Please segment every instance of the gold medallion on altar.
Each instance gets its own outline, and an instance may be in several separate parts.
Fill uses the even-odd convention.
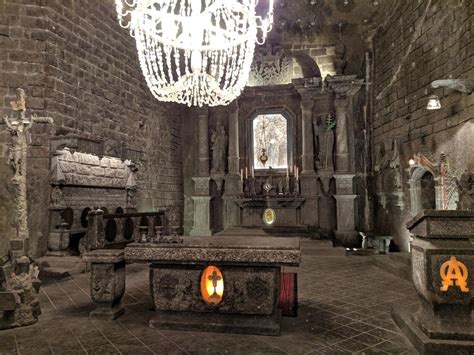
[[[266,208],[263,214],[263,222],[267,225],[273,225],[276,219],[276,215],[275,211],[271,208]]]

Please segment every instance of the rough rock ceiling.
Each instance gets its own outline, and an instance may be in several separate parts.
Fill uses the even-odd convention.
[[[366,27],[372,27],[374,20],[382,7],[391,0],[275,0],[275,19],[274,21],[276,30],[284,35],[289,34],[299,34],[303,36],[314,36],[330,29],[336,32],[345,28],[349,25],[354,25]]]

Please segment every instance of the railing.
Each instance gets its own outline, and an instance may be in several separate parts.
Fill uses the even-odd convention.
[[[127,213],[105,214],[100,209],[96,209],[88,213],[88,224],[87,235],[84,247],[81,249],[87,251],[103,248],[123,248],[127,244],[133,242],[137,242],[145,238],[152,239],[158,235],[169,235],[170,233],[167,218],[166,210],[161,210],[156,212],[136,213]]]

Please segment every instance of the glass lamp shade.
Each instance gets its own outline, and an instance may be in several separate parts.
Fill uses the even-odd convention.
[[[428,103],[426,108],[429,110],[437,110],[441,108],[441,105],[439,97],[437,95],[433,95],[429,97]]]

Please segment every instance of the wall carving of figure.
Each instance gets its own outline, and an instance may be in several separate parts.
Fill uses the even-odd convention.
[[[319,170],[326,171],[334,171],[335,131],[336,122],[332,114],[317,116],[313,121],[313,130],[315,146],[315,154]]]
[[[52,187],[51,192],[50,198],[51,202],[51,205],[55,207],[62,206],[63,204],[63,193],[61,187],[57,185],[56,185]]]
[[[457,210],[463,210],[474,211],[474,174],[466,171],[461,176],[459,179],[455,179],[458,189],[459,196],[459,200],[457,204]]]
[[[226,134],[224,126],[219,122],[216,127],[216,128],[211,130],[211,140],[212,162],[212,166],[211,173],[224,173],[225,171],[226,152],[227,148],[228,138]]]

